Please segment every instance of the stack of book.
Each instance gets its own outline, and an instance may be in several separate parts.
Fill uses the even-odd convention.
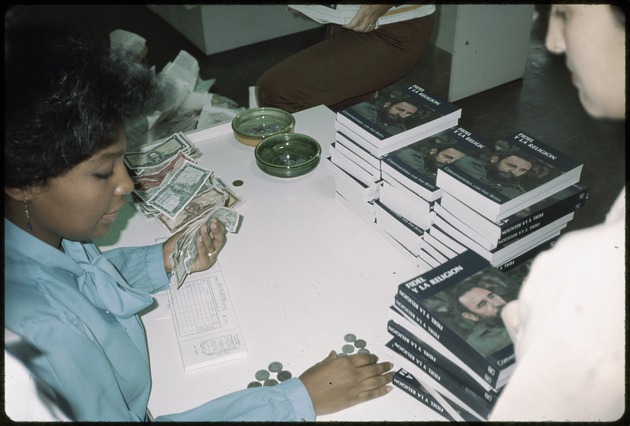
[[[483,421],[487,419],[503,387],[509,380],[515,365],[514,349],[509,333],[502,320],[501,313],[504,306],[517,297],[523,279],[494,268],[488,261],[471,250],[466,250],[441,265],[400,284],[392,308],[392,316],[386,327],[392,338],[386,345],[398,355],[397,359],[401,367],[395,375],[394,385],[406,392],[450,420],[469,421]]]
[[[541,251],[551,247],[588,196],[588,189],[579,183],[582,165],[574,159],[524,132],[517,132],[493,143],[457,125],[462,109],[417,85],[406,87],[393,86],[383,96],[339,111],[336,118],[336,141],[331,147],[328,163],[335,182],[336,198],[369,223],[421,271],[427,271],[442,264],[468,249],[475,251],[499,269],[527,261]]]
[[[456,126],[461,115],[462,109],[417,85],[403,86],[394,85],[386,89],[376,98],[347,108],[337,113],[335,122],[336,140],[330,149],[329,166],[335,181],[337,199],[370,223],[374,223],[375,218],[374,200],[378,199],[382,183],[381,160],[385,155],[450,128]]]
[[[426,232],[432,224],[434,206],[442,195],[442,190],[436,185],[437,168],[451,163],[465,156],[479,156],[488,150],[489,145],[479,137],[459,126],[455,126],[385,155],[381,160],[381,174],[382,180],[379,198],[375,203],[377,226],[404,248],[403,253],[409,256],[421,270],[428,270],[442,263],[455,254],[451,252],[438,252],[425,241]],[[401,217],[423,231],[419,232],[409,227],[402,227],[391,220],[392,215]]]
[[[588,196],[588,189],[579,183],[582,166],[578,161],[524,132],[517,132],[495,143],[491,150],[479,156],[466,156],[440,168],[437,173],[437,185],[442,191],[441,201],[434,206],[433,222],[428,232],[444,245],[455,247],[463,246],[476,252],[497,267],[516,259],[524,260],[553,245],[562,231],[573,218],[575,210],[581,207]]]

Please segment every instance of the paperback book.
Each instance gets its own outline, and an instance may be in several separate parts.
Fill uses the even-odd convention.
[[[586,203],[589,192],[587,187],[579,183],[562,190],[502,220],[495,222],[489,220],[475,211],[467,205],[448,193],[444,193],[440,201],[441,205],[449,212],[490,241],[497,242],[521,231],[528,228],[545,226],[553,221],[579,209]]]
[[[401,243],[391,234],[387,231],[380,227],[375,225],[375,231],[381,235],[388,243],[402,255],[410,261],[416,268],[420,272],[431,270],[431,266],[423,262],[416,254],[411,252],[406,246]],[[375,206],[375,212],[376,210],[376,204]]]
[[[524,132],[518,132],[496,142],[492,152],[478,157],[472,156],[463,157],[458,160],[439,169],[437,176],[437,184],[443,191],[452,195],[485,217],[494,222],[504,219],[570,186],[579,182],[582,166],[577,160]]]
[[[324,24],[331,23],[339,25],[345,25],[351,22],[356,15],[360,7],[360,4],[290,4],[289,7],[305,15],[319,23]],[[378,19],[378,25],[385,25],[411,19],[422,17],[431,13],[435,10],[435,6],[430,4],[423,5],[421,4],[405,4],[392,7]]]
[[[375,219],[374,206],[373,201],[365,202],[357,202],[357,200],[349,199],[345,196],[339,192],[335,191],[335,199],[347,208],[353,213],[357,215],[360,219],[373,226]]]
[[[511,339],[500,316],[503,308],[508,302],[516,298],[520,289],[520,283],[514,281],[511,277],[494,267],[486,260],[474,252],[469,250],[447,261],[438,267],[400,284],[394,301],[396,308],[406,314],[421,328],[428,332],[432,339],[444,345],[462,361],[478,371],[484,371],[481,375],[489,384],[496,388],[506,379],[514,362],[514,352]]]
[[[371,168],[365,169],[342,153],[333,146],[330,146],[329,151],[331,160],[334,164],[365,184],[365,185],[370,186],[380,180],[380,171],[377,175]]]
[[[394,374],[393,385],[395,386],[444,417],[446,420],[455,421],[456,419],[451,416],[442,405],[411,373],[401,368]]]
[[[492,250],[489,250],[483,247],[476,241],[461,232],[450,223],[439,213],[434,216],[434,225],[438,226],[448,234],[449,236],[484,258],[494,266],[500,265],[517,256],[547,241],[560,235],[561,231],[567,226],[567,222],[563,219],[558,220],[546,226],[545,229],[539,229],[504,247]],[[436,212],[439,212],[439,207],[435,206]]]
[[[436,133],[445,129],[444,124],[456,125],[461,115],[461,108],[416,84],[405,87],[395,88],[390,92],[369,101],[362,102],[337,112],[336,122],[344,127],[336,127],[341,133],[345,127],[358,136],[353,139],[352,134],[346,134],[356,143],[360,144],[373,154],[377,153],[379,157],[391,151],[387,149],[401,143],[407,145]]]
[[[379,200],[375,200],[374,204],[376,220],[376,225],[385,231],[412,253],[416,256],[421,252],[422,240],[426,230],[419,227],[399,214],[389,208]]]
[[[342,145],[346,148],[351,151],[357,156],[361,158],[375,168],[380,170],[380,159],[374,156],[368,151],[360,145],[354,142],[347,136],[341,132],[337,131],[336,134],[336,140],[335,145]]]
[[[395,307],[391,307],[397,318],[398,319],[389,319],[387,326],[387,331],[397,340],[405,343],[412,353],[423,358],[431,365],[457,378],[458,382],[464,386],[471,389],[476,393],[480,395],[484,395],[488,393],[492,395],[497,395],[499,390],[495,389],[479,377],[475,371],[470,368],[468,364],[461,364],[460,360],[451,361],[452,355],[449,353],[445,355],[440,351],[436,349],[437,345],[431,346],[423,339],[416,333],[416,326],[412,324]]]
[[[330,159],[326,159],[326,164],[328,167],[329,172],[334,179],[336,192],[342,194],[345,198],[354,203],[366,203],[378,198],[378,190],[379,186],[375,184],[375,185],[371,187],[367,186],[332,163]]]
[[[440,205],[434,206],[435,214],[445,221],[459,233],[452,236],[460,240],[462,243],[472,248],[466,241],[472,241],[479,247],[484,249],[494,255],[505,248],[506,250],[516,248],[520,244],[525,244],[524,241],[534,238],[533,234],[538,236],[553,232],[560,226],[568,224],[574,218],[574,212],[572,211],[546,224],[539,222],[526,223],[504,236],[497,240],[491,240],[485,235],[478,232],[462,220],[457,215],[453,214]],[[468,240],[459,239],[460,235]],[[436,220],[436,222],[444,223]]]
[[[450,400],[470,413],[477,417],[477,420],[487,420],[494,405],[499,396],[500,391],[487,391],[478,385],[471,387],[464,384],[465,379],[460,380],[457,375],[442,369],[436,365],[429,359],[419,354],[411,347],[406,344],[404,340],[393,338],[385,345],[408,362],[408,366],[407,370],[410,371],[420,378],[428,385]]]
[[[381,159],[381,170],[391,176],[428,201],[434,201],[442,197],[442,190],[436,183],[437,172],[439,168],[467,156],[479,157],[488,151],[490,146],[480,138],[462,127],[453,127],[396,150],[388,154]]]
[[[448,256],[437,249],[423,238],[422,246],[422,250],[430,255],[435,259],[441,264],[445,262],[454,256]]]
[[[511,271],[516,268],[531,261],[539,254],[547,250],[552,248],[557,242],[560,237],[559,235],[549,239],[527,251],[503,263],[496,266],[496,268],[507,273],[511,276]]]
[[[357,164],[363,169],[368,171],[371,174],[379,179],[381,175],[380,164],[374,164],[370,161],[368,161],[351,149],[350,149],[343,144],[344,143],[336,142],[334,144],[334,148],[346,157]]]
[[[425,245],[429,246],[438,251],[445,256],[450,259],[456,256],[458,253],[453,250],[449,247],[438,240],[432,235],[428,232],[426,232],[423,238],[423,248]]]
[[[391,185],[390,180],[382,180],[379,192],[380,201],[391,210],[402,216],[414,224],[424,229],[429,228],[432,222],[432,218],[431,213],[433,204],[420,197],[414,197],[409,190],[403,187]]]
[[[434,221],[430,229],[429,227],[428,233],[440,242],[459,255],[469,249],[455,240],[450,236],[436,224]]]

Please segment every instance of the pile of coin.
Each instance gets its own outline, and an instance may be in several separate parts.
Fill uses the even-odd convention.
[[[349,333],[344,336],[344,343],[341,349],[341,352],[338,352],[338,355],[347,355],[354,354],[355,350],[359,353],[364,354],[369,354],[370,352],[367,348],[367,342],[362,339],[358,339],[356,335],[352,333]]]
[[[274,386],[291,378],[292,374],[291,372],[283,369],[283,363],[276,361],[270,363],[266,369],[258,370],[255,374],[255,381],[250,382],[247,386],[247,388],[251,388],[265,386]],[[272,376],[275,375],[275,378]]]

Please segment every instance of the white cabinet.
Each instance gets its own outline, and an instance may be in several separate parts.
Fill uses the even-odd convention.
[[[319,24],[306,17],[296,15],[286,10],[283,4],[261,5],[165,5],[148,5],[151,9],[181,33],[207,55],[216,53],[318,27]]]
[[[450,80],[448,97],[450,101],[455,101],[517,79],[522,77],[524,73],[534,12],[534,5],[489,4],[489,5],[468,4],[464,5],[439,5],[433,45],[451,54]]]

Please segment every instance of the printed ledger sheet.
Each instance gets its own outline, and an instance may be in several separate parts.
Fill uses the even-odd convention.
[[[168,291],[168,296],[182,360],[185,370],[190,370],[246,356],[247,350],[234,308],[231,302],[219,263],[207,270],[189,275],[179,290],[176,283],[172,283]]]

